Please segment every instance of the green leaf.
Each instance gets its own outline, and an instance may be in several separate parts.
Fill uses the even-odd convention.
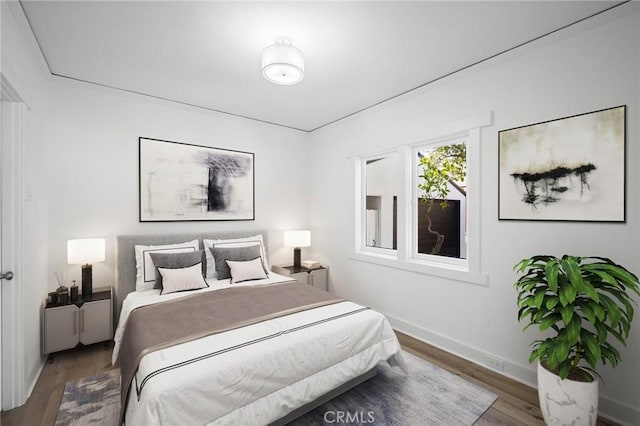
[[[583,284],[583,289],[587,294],[590,298],[596,302],[597,302],[601,301],[594,287],[588,281],[584,280],[583,279],[582,286]]]
[[[596,321],[596,317],[593,309],[591,305],[587,302],[580,304],[580,308],[587,319],[590,323],[594,324]]]
[[[535,295],[534,302],[534,304],[539,310],[543,305],[545,294],[545,290],[543,289],[538,289],[540,290],[536,290]]]
[[[595,353],[592,352],[588,350],[584,352],[584,358],[591,367],[591,368],[595,368],[600,358],[595,356]]]
[[[562,319],[560,315],[556,314],[551,314],[543,319],[540,324],[540,330],[543,331],[549,328],[553,325],[558,322]]]
[[[604,382],[603,378],[593,369],[592,368],[583,366],[584,367],[578,367],[589,381],[594,381],[596,377],[598,377]]]
[[[535,309],[530,307],[524,307],[519,310],[517,318],[519,322],[520,321],[524,320],[529,316],[533,316],[534,312],[535,314]],[[533,319],[530,319],[531,322],[533,322]]]
[[[597,359],[601,359],[601,351],[600,346],[596,338],[589,332],[582,333],[582,339],[586,344],[587,350],[591,352],[593,356]],[[595,365],[592,365],[592,368],[595,368]]]
[[[617,349],[608,343],[604,343],[603,351],[607,351],[614,360],[615,358],[615,364],[617,364],[622,358],[620,354]],[[615,366],[613,362],[612,365],[614,365]]]
[[[602,344],[606,342],[606,340],[608,333],[607,328],[605,324],[601,322],[597,322],[596,321],[595,326],[597,332],[598,340],[599,344]]]
[[[558,297],[556,296],[550,296],[552,297],[548,297],[545,303],[546,308],[549,310],[553,309],[559,302],[560,301]]]
[[[580,337],[581,325],[581,318],[577,315],[574,316],[570,323],[568,323],[566,328],[567,332],[567,338],[569,342],[573,345],[573,344],[577,343]]]
[[[517,315],[517,319],[520,321],[524,318],[529,315],[531,315],[532,308],[530,307],[524,307],[520,308]]]
[[[569,325],[573,317],[574,309],[572,305],[569,305],[564,307],[561,311],[562,319],[565,324],[565,325]]]
[[[603,271],[591,268],[588,268],[589,265],[585,265],[584,269],[592,272],[605,282],[615,287],[619,286],[618,282],[609,274]]]
[[[563,307],[568,305],[571,303],[568,299],[566,289],[565,291],[563,286],[560,291],[559,290],[558,295],[560,303]]]
[[[606,316],[606,312],[605,311],[601,306],[597,304],[592,304],[594,305],[591,305],[598,320],[600,321],[604,321]]]
[[[607,352],[603,352],[602,360],[604,365],[607,365],[606,364],[605,360],[609,361],[612,367],[615,367],[617,364],[619,360],[614,357],[611,353]]]
[[[582,290],[582,281],[583,281],[578,263],[579,258],[575,258],[570,256],[567,256],[562,258],[561,265],[562,269],[569,278],[571,284],[575,292]]]
[[[612,334],[619,342],[626,346],[626,340],[624,336],[616,330],[605,324],[603,324],[607,332]],[[606,344],[606,338],[604,342],[601,342],[605,344]]]
[[[531,353],[529,357],[529,363],[531,363],[543,353],[543,349],[542,351],[541,346],[538,342],[534,346],[534,348]],[[541,341],[536,341],[539,342]]]
[[[576,289],[571,285],[564,285],[560,290],[559,295],[562,306],[566,306],[574,302],[577,294]]]
[[[530,295],[526,297],[519,302],[519,307],[524,307],[535,306],[534,300],[535,300],[534,296]]]
[[[615,264],[593,263],[594,264],[585,265],[585,269],[596,272],[597,271],[605,272],[611,275],[618,283],[614,285],[618,286],[621,284],[628,286],[636,293],[640,296],[640,291],[638,288],[638,278],[633,274],[623,267]]]
[[[607,315],[610,317],[611,326],[615,328],[620,320],[622,315],[620,309],[616,303],[611,299],[607,296],[603,294],[602,297],[602,301],[606,308]]]
[[[547,352],[547,366],[548,366],[550,370],[554,370],[556,367],[558,363],[557,355],[557,350],[558,342],[552,342]]]
[[[569,362],[565,362],[560,365],[560,367],[558,373],[559,377],[564,380],[568,377],[569,373],[571,370],[571,363]]]
[[[552,292],[557,293],[558,288],[557,279],[559,269],[559,265],[557,261],[551,260],[545,267],[545,273],[549,287]]]
[[[543,307],[539,310],[537,310],[535,309],[537,308],[530,308],[533,310],[536,310],[536,312],[535,313],[532,317],[533,317],[532,321],[536,323],[540,323],[540,322],[543,318],[545,316],[549,313],[549,310],[548,310]]]
[[[540,282],[539,280],[531,278],[529,278],[524,281],[523,282],[523,289],[526,291],[530,291],[534,289]]]
[[[620,362],[621,358],[620,359],[620,354],[611,346],[607,344],[602,346],[602,358],[607,359],[611,364],[614,367]]]
[[[630,302],[636,302],[629,298],[629,297],[626,293],[622,293],[615,291],[607,291],[612,295],[618,299],[624,306],[626,315],[630,321],[633,319],[634,313],[634,309]]]
[[[569,354],[570,349],[570,345],[567,341],[561,340],[556,347],[556,360],[560,363],[561,363],[566,360]]]

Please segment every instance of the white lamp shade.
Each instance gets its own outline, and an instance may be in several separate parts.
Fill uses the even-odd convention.
[[[284,231],[284,245],[287,247],[306,247],[310,246],[311,239],[310,235],[310,231],[306,230],[293,230],[289,231]]]
[[[80,239],[68,240],[67,245],[67,254],[68,264],[89,264],[104,261],[105,259],[105,239],[99,238],[93,238],[91,239]]]
[[[301,51],[292,45],[290,40],[285,37],[281,37],[276,40],[276,44],[269,46],[263,51],[262,58],[262,66],[263,76],[269,81],[281,85],[292,85],[301,81],[304,76],[304,57]]]

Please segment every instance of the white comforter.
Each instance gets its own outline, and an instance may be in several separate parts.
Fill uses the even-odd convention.
[[[351,302],[342,302],[262,322],[150,353],[143,358],[131,389],[125,418],[128,425],[172,425],[211,424],[246,425],[268,424],[374,367],[379,361],[390,360],[404,368],[399,344],[389,324],[383,315]],[[160,296],[158,290],[132,293],[125,299],[115,339],[114,362],[117,357],[123,329],[129,314],[136,307],[172,298],[183,297],[184,293]],[[206,291],[214,291],[229,285],[215,280]],[[285,281],[289,278],[273,275],[269,282]]]

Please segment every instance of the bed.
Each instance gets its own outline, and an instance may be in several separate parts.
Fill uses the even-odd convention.
[[[123,419],[126,424],[252,424],[284,424],[375,375],[376,365],[383,360],[405,369],[399,344],[386,318],[378,312],[345,300],[336,300],[320,290],[314,289],[327,301],[273,316],[257,317],[239,327],[225,328],[201,337],[143,352],[132,371],[131,386],[124,401]],[[140,267],[136,261],[136,246],[164,246],[197,240],[200,250],[205,242],[251,240],[259,235],[264,264],[268,268],[267,233],[263,231],[204,234],[146,235],[117,236],[116,243],[115,323],[117,324],[113,361],[119,364],[125,356],[131,359],[126,336],[131,334],[136,314],[163,306],[190,306],[204,303],[205,299],[217,300],[234,292],[259,307],[263,305],[261,298],[272,291],[294,293],[306,286],[269,271],[268,278],[231,284],[230,279],[211,278],[209,269],[203,269],[208,287],[193,291],[160,294],[162,290],[140,286]],[[170,321],[165,327],[154,319],[147,322],[149,329],[169,328],[179,321]],[[215,310],[224,310],[222,303]]]

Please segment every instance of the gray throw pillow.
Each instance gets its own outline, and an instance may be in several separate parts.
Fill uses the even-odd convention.
[[[216,271],[218,275],[217,277],[219,280],[231,278],[230,268],[226,262],[227,260],[234,261],[249,261],[261,257],[261,252],[260,245],[255,245],[243,247],[217,247],[214,245],[210,250],[214,258]]]
[[[203,275],[204,278],[205,267],[204,269],[205,261],[204,253],[203,249],[198,251],[178,253],[149,253],[155,267],[155,280],[154,289],[162,289],[162,275],[159,273],[158,268],[173,269],[178,269],[192,266],[198,263],[202,263]]]

